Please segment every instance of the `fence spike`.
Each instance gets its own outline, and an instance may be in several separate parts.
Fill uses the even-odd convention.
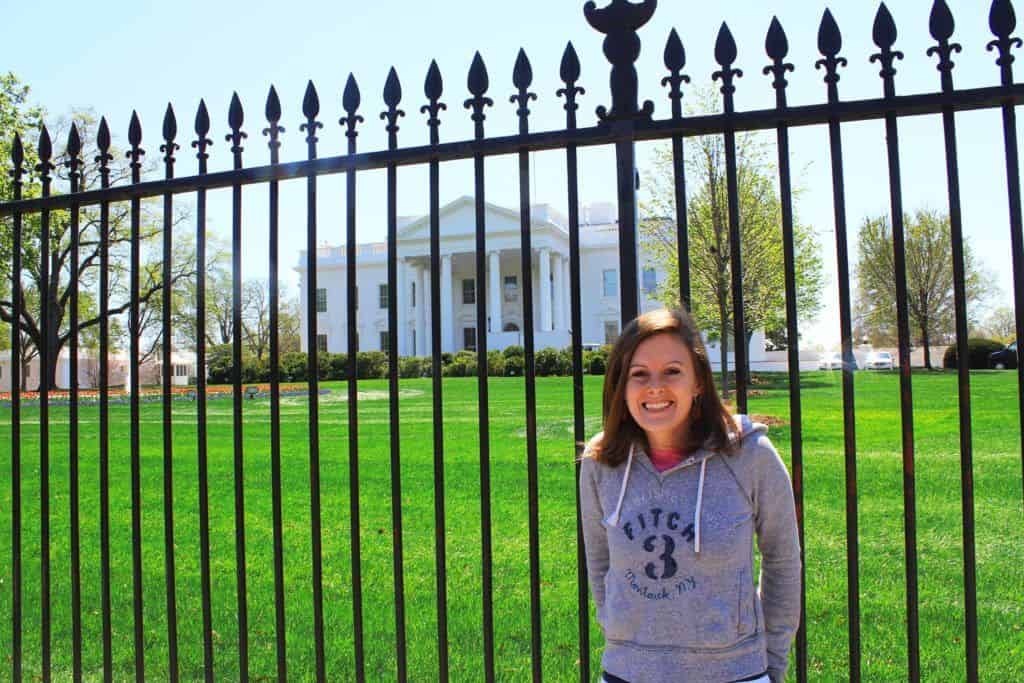
[[[392,66],[389,71],[386,81],[383,93],[385,104],[389,107],[397,107],[400,102],[402,94],[400,80],[394,67]]]
[[[244,120],[244,114],[241,102],[237,92],[234,92],[231,99],[228,116],[229,126],[233,131],[237,131],[242,127]]]
[[[946,0],[935,0],[930,13],[929,24],[930,33],[934,39],[940,42],[947,41],[952,37],[954,30],[954,19]]]
[[[883,51],[891,48],[895,43],[897,36],[897,29],[893,18],[885,3],[883,1],[877,10],[873,26],[873,42]]]
[[[424,89],[424,93],[428,100],[435,101],[441,97],[443,90],[443,81],[436,60],[432,60],[425,80]]]
[[[353,74],[349,73],[343,93],[343,108],[351,117],[359,107],[361,100],[361,95],[356,81]]]
[[[312,80],[309,80],[303,98],[302,109],[305,119],[314,120],[319,113],[320,104],[317,92]]]
[[[989,25],[993,34],[1002,39],[1008,38],[1015,28],[1016,24],[1016,18],[1014,9],[1010,0],[994,0],[991,7],[989,15]]]
[[[515,63],[513,73],[513,82],[517,89],[522,90],[528,89],[531,84],[533,76],[531,64],[524,50],[520,47]]]
[[[201,99],[199,103],[195,120],[195,131],[200,138],[205,138],[210,129],[210,119],[205,101],[204,99]]]
[[[674,72],[681,70],[685,65],[686,59],[684,47],[675,28],[671,28],[663,54],[664,65],[669,71]]]
[[[280,100],[275,87],[271,84],[268,94],[265,109],[265,115],[269,123],[274,127],[280,120],[282,112]]]
[[[141,125],[136,111],[133,110],[132,115],[130,120],[128,137],[130,145],[133,147],[138,147],[141,143],[142,136]]]
[[[842,45],[842,37],[838,26],[830,10],[825,9],[820,25],[818,35],[818,47],[819,51],[823,56],[830,57],[835,57],[841,49]]]
[[[470,93],[476,97],[482,97],[489,87],[489,81],[487,69],[478,50],[475,54],[471,64],[467,79],[467,86]]]
[[[724,21],[721,26],[716,40],[715,49],[715,58],[718,64],[726,68],[732,64],[736,59],[737,55],[737,47],[734,39],[726,23]]]
[[[15,169],[13,173],[20,173],[20,168],[24,161],[24,154],[23,145],[19,134],[15,133],[12,140],[11,153],[12,161]]]
[[[81,151],[81,141],[76,123],[72,122],[69,133],[66,149],[67,154],[70,158],[68,164],[77,163],[77,158]]]
[[[765,47],[767,54],[771,59],[776,61],[784,59],[788,54],[788,39],[777,17],[773,16],[766,38]]]
[[[567,84],[577,81],[580,75],[581,68],[578,56],[570,40],[563,53],[560,68],[560,74],[561,80]]]
[[[172,143],[177,133],[177,129],[176,118],[171,104],[168,103],[163,121],[163,128],[162,132],[164,138],[168,143]]]

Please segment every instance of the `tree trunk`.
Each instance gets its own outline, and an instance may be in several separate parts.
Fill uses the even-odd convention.
[[[720,318],[720,356],[722,387],[722,397],[727,398],[729,394],[729,385],[728,362],[727,354],[728,350],[727,336],[728,332],[728,325],[725,317],[723,314]]]
[[[933,370],[930,353],[930,342],[927,325],[922,325],[922,344],[924,351],[924,361],[926,369]]]

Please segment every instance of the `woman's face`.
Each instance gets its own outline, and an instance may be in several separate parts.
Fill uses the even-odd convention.
[[[675,334],[661,333],[646,339],[637,347],[630,364],[626,389],[627,407],[634,420],[645,433],[651,448],[678,449],[685,445],[687,438],[687,422],[695,398],[700,392],[691,351]]]

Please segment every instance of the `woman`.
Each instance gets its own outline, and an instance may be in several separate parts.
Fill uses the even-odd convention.
[[[626,326],[610,354],[603,395],[603,431],[592,438],[584,451],[579,487],[588,574],[606,644],[601,663],[607,683],[670,683],[756,681],[778,683],[784,680],[789,650],[800,616],[800,553],[792,490],[787,470],[765,434],[767,428],[742,416],[731,416],[718,398],[705,348],[691,316],[679,310],[658,310],[644,314]],[[758,590],[752,580],[754,535],[762,558]]]

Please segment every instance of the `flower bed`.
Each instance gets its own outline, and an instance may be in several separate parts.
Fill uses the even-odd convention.
[[[247,398],[266,398],[270,396],[270,383],[243,385],[243,395]],[[309,389],[307,383],[281,383],[279,387],[279,396],[299,396],[308,394]],[[207,400],[232,397],[234,393],[234,385],[214,385],[205,387]],[[139,391],[139,402],[150,403],[163,401],[164,390],[158,386],[148,386]],[[176,386],[171,388],[171,396],[173,401],[194,401],[196,396],[196,386]],[[79,389],[78,394],[78,405],[97,405],[100,399],[100,391],[96,389]],[[68,405],[70,401],[70,391],[63,389],[48,391],[49,405]],[[108,390],[108,402],[116,404],[126,404],[129,400],[131,394],[122,387]],[[38,391],[21,391],[20,396],[22,404],[38,404],[40,395]],[[0,392],[0,405],[11,406],[11,392]],[[320,389],[319,394],[331,393],[329,389]],[[257,389],[250,393],[249,389]]]

